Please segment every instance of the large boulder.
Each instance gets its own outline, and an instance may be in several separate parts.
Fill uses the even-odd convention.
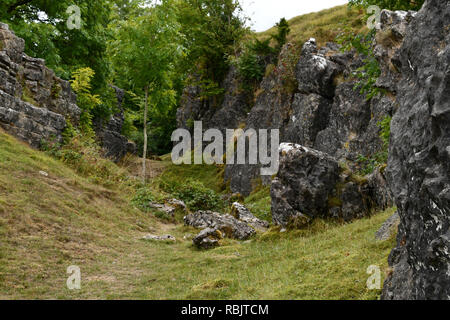
[[[398,86],[397,103],[399,107],[393,119],[391,129],[392,134],[387,173],[389,185],[393,193],[400,217],[400,221],[397,247],[390,253],[389,262],[393,271],[384,284],[382,299],[450,299],[450,125],[450,1],[428,0],[411,23],[398,54],[397,65],[402,75],[402,80]]]
[[[272,182],[271,190],[273,223],[285,227],[293,224],[300,227],[314,218],[335,218],[347,221],[369,215],[378,207],[373,178],[369,177],[361,177],[354,174],[345,165],[340,165],[337,159],[325,153],[302,146],[290,143],[283,143],[280,147],[280,169],[278,175]]]

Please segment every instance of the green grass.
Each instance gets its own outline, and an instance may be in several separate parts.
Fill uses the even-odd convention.
[[[354,8],[349,9],[347,5],[343,5],[313,13],[298,16],[288,21],[292,32],[288,36],[288,41],[301,44],[301,45],[311,37],[315,37],[320,47],[330,41],[334,41],[339,32],[346,26],[347,26],[356,31],[359,31],[365,28],[364,21],[363,22],[364,12]],[[276,33],[276,28],[274,27],[266,31],[257,34],[258,39],[265,39]]]
[[[305,230],[280,233],[275,229],[263,235],[259,234],[246,243],[226,239],[222,246],[211,251],[200,251],[193,247],[190,239],[198,230],[156,219],[151,213],[145,213],[130,205],[134,192],[125,185],[106,187],[98,185],[59,162],[41,152],[35,151],[0,131],[0,299],[377,299],[380,292],[366,290],[367,270],[368,265],[379,265],[382,270],[387,270],[387,257],[394,244],[394,239],[379,243],[374,240],[374,233],[392,213],[394,209],[348,224],[318,220]],[[220,168],[189,166],[170,167],[162,176],[183,179],[195,177],[215,188],[220,186]],[[261,188],[244,202],[259,214],[269,214],[270,200],[267,188]],[[81,291],[71,291],[66,288],[66,268],[72,264],[81,267]],[[174,244],[143,241],[142,236],[148,234],[172,234],[178,239]],[[48,172],[48,178],[40,174],[41,170]]]

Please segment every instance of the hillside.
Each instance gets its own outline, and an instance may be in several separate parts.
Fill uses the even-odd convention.
[[[286,233],[270,232],[243,243],[228,239],[225,245],[211,251],[200,251],[193,246],[189,236],[196,230],[156,219],[152,213],[144,213],[130,205],[131,190],[124,186],[105,188],[91,182],[64,165],[41,152],[35,151],[5,133],[0,132],[0,288],[2,299],[20,298],[63,299],[81,298],[98,299],[274,299],[376,299],[380,292],[366,290],[367,268],[372,263],[386,268],[386,258],[394,243],[393,239],[378,243],[374,239],[375,232],[393,210],[349,224],[318,221],[305,230]],[[66,287],[66,268],[71,265],[79,265],[82,275],[82,290],[70,292]],[[175,244],[147,242],[140,239],[148,233],[163,235],[169,233],[178,239]],[[196,167],[176,167],[180,175],[196,177]]]
[[[350,28],[357,32],[364,30],[366,27],[363,20],[364,12],[358,9],[350,8],[347,5],[343,5],[320,11],[298,16],[288,20],[291,31],[287,38],[288,41],[300,44],[301,45],[310,38],[312,37],[316,38],[318,44],[322,46],[326,44],[326,42],[334,41],[339,32],[346,28]],[[257,38],[260,40],[265,39],[276,33],[276,27],[275,27],[263,32],[257,33]]]

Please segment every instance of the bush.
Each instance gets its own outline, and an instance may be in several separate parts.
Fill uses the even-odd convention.
[[[163,190],[172,194],[176,198],[184,201],[189,209],[193,211],[204,210],[214,210],[218,211],[224,208],[225,204],[218,194],[211,189],[205,187],[203,183],[193,179],[189,179],[183,183],[171,180],[161,181],[160,186]]]
[[[99,147],[91,136],[82,134],[71,126],[68,126],[63,135],[64,139],[62,144],[53,139],[41,142],[41,150],[66,164],[73,169],[79,174],[89,179],[93,182],[108,187],[116,186],[124,181],[128,180],[125,170],[120,168],[113,162],[102,157],[102,149]]]
[[[374,30],[364,33],[355,34],[354,32],[347,28],[338,35],[336,39],[337,42],[342,45],[341,51],[350,51],[353,47],[361,56],[365,57],[363,61],[364,62],[363,66],[357,69],[355,76],[360,80],[355,86],[354,90],[360,90],[360,93],[365,95],[367,100],[370,100],[378,94],[384,91],[374,85],[381,74],[381,70],[378,61],[375,59],[372,48],[372,44],[375,36],[375,32]]]
[[[286,43],[287,41],[287,37],[291,30],[290,29],[288,21],[284,18],[281,18],[279,22],[276,24],[277,30],[277,34],[274,35],[273,38],[277,42],[276,49],[277,54],[279,54]]]
[[[155,201],[155,197],[151,191],[147,188],[144,187],[137,190],[136,193],[131,202],[133,205],[145,212],[147,212],[151,209],[150,204],[151,203]]]

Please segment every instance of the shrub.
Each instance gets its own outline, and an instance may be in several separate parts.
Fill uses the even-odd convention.
[[[363,59],[364,65],[358,69],[354,75],[360,80],[355,86],[354,90],[360,90],[360,94],[365,94],[367,100],[370,100],[378,94],[384,91],[374,85],[381,74],[381,70],[378,61],[375,59],[372,48],[372,44],[375,36],[375,30],[372,30],[366,33],[362,33],[356,34],[348,28],[345,28],[336,38],[337,42],[342,45],[341,51],[345,52],[350,50],[353,48],[361,55],[366,58]]]
[[[193,179],[188,179],[186,182],[182,183],[172,180],[161,181],[160,186],[165,192],[171,193],[174,197],[184,201],[190,210],[194,211],[203,210],[220,210],[224,208],[224,203],[218,194],[211,189],[205,187],[203,183]]]
[[[131,202],[134,205],[138,208],[147,213],[150,209],[150,203],[154,202],[155,201],[155,197],[151,191],[147,188],[143,187],[144,188],[139,188],[136,192],[136,193]]]
[[[279,22],[276,25],[277,29],[277,33],[273,36],[273,39],[277,42],[276,49],[276,53],[279,54],[286,43],[287,41],[287,37],[291,30],[290,29],[288,21],[284,18],[281,18]]]
[[[82,134],[77,130],[72,127],[68,127],[64,133],[63,143],[59,143],[56,139],[51,139],[47,141],[41,141],[41,150],[66,164],[73,169],[79,174],[89,179],[93,182],[108,187],[116,186],[128,179],[124,169],[119,168],[116,164],[109,160],[102,157],[102,149],[99,147],[91,136]]]

